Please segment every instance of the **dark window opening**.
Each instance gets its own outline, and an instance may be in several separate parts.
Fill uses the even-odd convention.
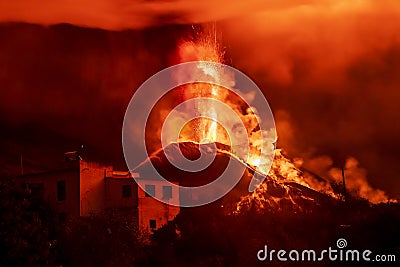
[[[156,227],[156,220],[150,220],[150,227],[151,229],[155,229]]]
[[[60,201],[64,201],[66,198],[66,184],[65,180],[61,180],[63,181],[58,181],[57,184],[57,200]]]
[[[171,199],[172,197],[172,186],[163,186],[163,199]]]
[[[155,197],[155,185],[145,185],[145,196],[148,197]]]
[[[130,185],[123,185],[122,188],[122,197],[125,198],[131,198],[132,196],[132,186]]]

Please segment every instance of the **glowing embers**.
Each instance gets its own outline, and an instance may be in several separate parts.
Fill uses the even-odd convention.
[[[180,132],[178,141],[181,142],[190,141],[203,144],[207,143],[218,142],[226,145],[231,147],[231,143],[228,132],[226,130],[222,125],[215,120],[211,118],[205,117],[200,117],[191,120],[184,125]]]

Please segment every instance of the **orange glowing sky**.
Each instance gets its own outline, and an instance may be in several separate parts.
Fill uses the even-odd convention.
[[[254,31],[264,30],[272,27],[277,30],[282,26],[301,26],[311,20],[317,21],[332,20],[340,25],[343,21],[335,21],[335,19],[345,19],[346,15],[350,15],[349,20],[357,19],[357,14],[362,15],[373,13],[385,15],[387,20],[399,14],[400,3],[395,0],[356,0],[352,1],[342,0],[283,0],[279,1],[271,0],[229,1],[224,0],[206,1],[170,0],[166,1],[160,0],[149,1],[107,0],[92,1],[88,0],[68,0],[54,1],[48,0],[8,1],[2,0],[0,4],[0,21],[21,21],[49,25],[59,23],[67,23],[82,26],[116,30],[130,28],[141,28],[151,26],[157,26],[161,24],[174,23],[186,24],[191,23],[200,23],[233,19],[252,23]],[[299,24],[292,25],[293,20],[303,18]],[[391,24],[395,23],[393,19]]]
[[[62,142],[62,149],[79,142],[95,147],[103,140],[99,153],[121,156],[121,151],[113,147],[120,147],[120,125],[124,110],[134,88],[157,71],[175,62],[176,48],[183,40],[193,38],[189,35],[198,28],[194,24],[216,22],[221,47],[225,48],[225,59],[227,63],[245,72],[261,87],[269,102],[276,118],[279,138],[278,146],[285,148],[289,154],[305,158],[305,164],[323,174],[354,156],[372,184],[395,194],[399,194],[398,155],[400,148],[400,111],[398,107],[400,89],[400,0],[303,0],[197,1],[177,0],[155,1],[102,0],[96,1],[0,0],[0,87],[3,95],[0,99],[0,121],[6,130],[1,135],[5,151],[14,151],[13,142],[19,143],[20,136],[25,144],[0,161],[5,165],[19,162],[19,154],[33,143],[53,147]],[[31,137],[22,137],[28,131]]]

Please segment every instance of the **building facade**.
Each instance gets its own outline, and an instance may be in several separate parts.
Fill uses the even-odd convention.
[[[136,180],[138,185],[138,216],[140,229],[144,231],[150,231],[158,229],[176,217],[180,210],[179,206],[176,205],[179,203],[179,190],[177,187],[173,187],[164,181],[144,179],[137,176]],[[153,197],[157,197],[165,202],[161,202]]]
[[[117,213],[133,221],[141,230],[150,232],[159,228],[175,217],[179,212],[179,208],[167,203],[175,203],[179,196],[179,192],[160,181],[149,181],[141,178],[138,173],[133,173],[113,170],[113,166],[106,166],[82,160],[74,160],[67,163],[64,169],[22,175],[17,177],[18,181],[27,185],[31,191],[32,197],[45,200],[57,214],[58,218],[62,222],[75,217],[84,217],[106,213]],[[165,203],[152,198],[156,195],[162,195],[166,199]]]

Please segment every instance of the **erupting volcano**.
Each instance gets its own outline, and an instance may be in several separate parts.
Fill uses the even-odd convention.
[[[190,69],[179,69],[173,73],[173,79],[179,81],[191,77],[207,77],[212,83],[195,82],[191,83],[183,83],[163,96],[153,108],[146,126],[146,149],[150,156],[133,170],[144,176],[155,176],[147,171],[149,166],[154,166],[158,173],[166,179],[188,187],[205,185],[217,179],[227,165],[229,160],[233,160],[233,165],[241,179],[224,200],[229,199],[230,207],[235,201],[235,212],[254,206],[259,209],[283,209],[283,207],[298,210],[306,209],[308,203],[318,204],[327,200],[338,201],[342,192],[334,191],[330,182],[311,172],[302,169],[284,155],[281,149],[276,149],[277,137],[272,115],[268,118],[252,105],[257,99],[256,94],[236,81],[234,74],[214,63],[223,63],[223,55],[215,38],[208,34],[194,41],[181,42],[177,52],[178,63],[196,62]],[[211,163],[203,171],[195,172],[181,170],[176,163],[182,163],[182,156],[191,161],[197,161],[203,154]],[[230,176],[235,174],[231,170]]]
[[[167,145],[174,142],[184,142],[207,143],[217,142],[229,146],[233,154],[262,173],[267,175],[275,147],[276,138],[275,127],[271,124],[267,130],[261,130],[260,124],[264,118],[260,118],[257,110],[248,103],[252,102],[255,96],[254,92],[243,90],[239,88],[232,91],[216,84],[224,84],[235,89],[235,79],[234,74],[219,67],[211,62],[223,63],[223,55],[215,39],[208,35],[196,41],[184,42],[179,46],[178,53],[179,62],[197,61],[197,69],[191,73],[184,72],[176,73],[176,79],[180,80],[180,75],[189,76],[199,74],[211,77],[215,84],[197,83],[186,84],[180,87],[176,97],[180,97],[182,102],[189,99],[195,100],[190,104],[186,106],[181,114],[175,114],[176,119],[185,119],[185,112],[194,114],[192,119],[185,123],[183,127],[178,128],[173,125],[164,131],[163,144]],[[232,114],[227,114],[218,102],[223,103],[229,107],[241,121],[244,127],[240,127],[234,120]],[[169,112],[161,110],[159,117],[163,123]],[[244,130],[248,140],[243,139]],[[203,99],[212,99],[216,101],[207,101]]]
[[[206,37],[196,41],[182,42],[177,51],[179,62],[196,62],[195,67],[190,69],[179,69],[173,73],[175,79],[179,81],[182,77],[207,76],[215,83],[184,83],[167,94],[155,105],[150,116],[150,122],[146,126],[146,148],[153,153],[132,171],[139,172],[144,177],[154,177],[151,166],[168,181],[177,182],[182,186],[203,186],[216,180],[223,173],[229,162],[233,161],[229,175],[242,177],[230,193],[221,200],[223,206],[229,204],[230,211],[237,212],[254,204],[261,209],[268,207],[281,209],[286,206],[296,210],[303,210],[305,201],[318,203],[327,198],[337,198],[328,182],[321,178],[301,171],[275,147],[277,138],[272,116],[264,116],[251,104],[255,99],[255,93],[247,88],[238,88],[242,85],[236,83],[234,74],[212,63],[223,63],[223,53],[219,50],[217,41]],[[182,170],[178,166],[187,159],[193,162],[202,157],[212,163],[200,171],[194,172]],[[181,199],[187,197],[193,198],[192,191],[189,196],[181,193]],[[211,197],[206,194],[195,198],[206,198]],[[234,89],[224,88],[221,84]],[[227,109],[234,112],[228,113]]]

